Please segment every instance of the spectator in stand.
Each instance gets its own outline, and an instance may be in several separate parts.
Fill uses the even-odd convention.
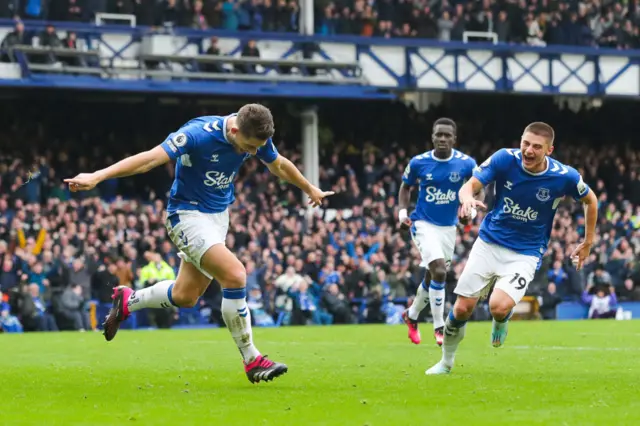
[[[191,18],[189,26],[194,29],[199,29],[204,30],[208,28],[208,25],[205,17],[203,13],[203,4],[201,0],[195,0],[193,4],[193,9],[190,13]]]
[[[82,295],[84,291],[80,285],[69,286],[65,287],[56,307],[54,304],[54,311],[57,315],[56,322],[61,329],[65,329],[79,331],[85,331],[90,329],[89,320],[84,308],[85,304],[85,300]],[[61,323],[65,325],[60,326]]]
[[[3,40],[0,45],[0,49],[7,50],[14,46],[21,45],[31,45],[31,39],[29,35],[25,32],[24,24],[17,20],[13,31],[8,33]],[[5,51],[2,56],[2,62],[9,62],[12,60]]]
[[[540,306],[540,313],[543,319],[548,320],[552,320],[556,319],[556,311],[557,305],[562,302],[562,298],[558,294],[556,290],[557,288],[555,282],[550,282],[548,285],[546,290],[542,292],[542,295],[538,297],[538,301]]]
[[[617,299],[614,287],[609,285],[607,294],[606,287],[602,285],[598,285],[598,286],[591,284],[584,291],[582,297],[583,302],[589,306],[588,319],[599,319],[614,318],[616,314]],[[590,294],[594,291],[595,289],[595,294]]]
[[[33,316],[35,323],[35,330],[40,331],[58,331],[58,328],[55,319],[48,311],[46,305],[40,296],[40,287],[36,284],[31,284],[29,287],[29,295],[31,296],[34,308],[35,308]]]
[[[162,5],[158,11],[158,16],[156,22],[157,25],[167,26],[168,25],[173,26],[177,26],[180,21],[180,11],[176,0],[166,0],[158,4]]]
[[[50,24],[46,26],[45,30],[40,36],[40,46],[45,47],[57,48],[62,47],[62,42],[59,38],[53,25]]]
[[[260,51],[257,47],[256,40],[249,40],[243,48],[241,53],[241,57],[250,58],[260,58]],[[237,73],[250,73],[252,74],[256,72],[256,65],[236,65],[235,69]]]
[[[16,316],[10,314],[10,307],[8,303],[2,301],[2,292],[0,292],[0,332],[13,333],[21,333],[23,329],[22,325]]]

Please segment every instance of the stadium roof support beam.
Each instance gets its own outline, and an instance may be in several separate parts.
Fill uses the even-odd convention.
[[[314,0],[301,0],[300,5],[301,5],[300,22],[299,28],[301,35],[306,35],[310,36],[314,35]]]
[[[302,126],[302,139],[303,143],[302,154],[303,159],[304,173],[308,180],[315,186],[319,186],[319,152],[318,129],[318,116],[316,107],[311,107],[304,110],[301,114]],[[308,202],[308,197],[305,197],[305,202]],[[326,191],[327,188],[320,188]]]
[[[302,123],[302,133],[303,147],[302,151],[304,170],[308,180],[315,186],[319,186],[319,146],[318,135],[319,131],[318,126],[318,116],[316,107],[309,107],[304,110],[301,115]],[[314,35],[314,0],[301,0],[300,29],[300,34],[310,36]],[[305,203],[308,202],[308,197],[305,197]],[[311,208],[307,211],[311,214]]]

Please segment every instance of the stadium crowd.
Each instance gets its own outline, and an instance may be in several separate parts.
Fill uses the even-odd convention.
[[[534,45],[551,45],[602,46],[618,48],[638,48],[640,44],[640,12],[635,1],[611,0],[560,1],[554,0],[348,0],[323,0],[314,2],[315,33],[325,35],[354,35],[388,37],[416,37],[446,41],[463,39],[464,31],[493,32],[500,42],[523,43]],[[52,0],[48,3],[37,0],[5,0],[0,3],[0,17],[60,21],[92,21],[96,13],[104,12],[135,15],[138,25],[155,26],[175,26],[208,29],[290,32],[299,32],[300,6],[297,0],[112,0]]]
[[[431,122],[442,114],[459,119],[459,148],[481,161],[502,146],[516,146],[525,115],[537,111],[530,100],[495,117],[481,113],[499,109],[500,100],[484,99],[451,108],[444,104],[421,113],[403,103],[360,105],[358,113],[367,120],[343,120],[350,106],[342,104],[320,109],[321,187],[338,192],[324,207],[308,215],[298,190],[275,180],[258,161],[248,161],[236,185],[237,200],[232,209],[228,245],[247,267],[248,302],[257,325],[374,322],[397,323],[422,278],[417,252],[397,226],[397,195],[401,174],[410,157],[427,149]],[[126,118],[142,105],[121,105],[116,114],[109,104],[94,104],[90,114],[81,104],[54,99],[37,105],[18,104],[12,113],[0,119],[0,301],[0,322],[6,330],[93,329],[89,319],[90,300],[108,308],[112,286],[125,285],[140,288],[175,276],[180,262],[164,228],[163,209],[173,172],[171,165],[141,176],[105,182],[91,192],[70,194],[61,179],[105,166],[126,155],[157,143],[189,117],[205,113],[197,106],[181,105],[180,110],[152,105],[133,129]],[[621,129],[603,129],[595,123],[631,120],[636,110],[621,114],[617,109],[585,110],[578,113],[546,105],[548,120],[557,126],[557,158],[579,168],[600,199],[598,231],[592,254],[583,271],[577,273],[567,257],[585,230],[580,204],[568,201],[560,206],[547,255],[527,293],[539,297],[543,317],[554,318],[555,306],[563,300],[581,300],[593,293],[615,293],[620,300],[640,300],[640,150],[630,148]],[[138,323],[167,327],[177,322],[220,323],[220,291],[213,284],[189,316],[164,308],[147,313]],[[481,213],[473,224],[459,230],[455,254],[447,279],[447,303],[454,302],[452,291],[483,218]],[[273,105],[279,150],[300,165],[298,146],[299,125],[279,107]],[[596,143],[601,136],[617,142],[617,146]],[[69,127],[59,126],[68,117],[73,117]],[[509,120],[508,114],[521,114],[518,119]],[[474,108],[481,101],[486,108]]]

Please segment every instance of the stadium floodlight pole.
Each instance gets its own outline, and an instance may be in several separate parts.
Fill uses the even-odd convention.
[[[317,186],[319,183],[319,152],[318,129],[318,121],[317,108],[312,106],[303,110],[300,115],[302,122],[302,140],[303,144],[302,155],[305,175],[311,184]],[[311,213],[311,207],[308,207],[308,213]],[[305,194],[305,204],[308,200]]]
[[[318,130],[318,120],[317,109],[314,105],[303,110],[300,115],[302,122],[302,134],[303,148],[302,155],[305,175],[311,184],[318,186],[319,181],[319,153]],[[300,24],[299,26],[300,34],[310,36],[314,34],[314,4],[313,0],[301,0],[300,5]],[[311,213],[311,206],[307,210],[308,218]],[[308,200],[305,194],[305,205]]]
[[[314,9],[313,0],[301,0],[300,4],[299,25],[299,30],[301,35],[314,35]]]

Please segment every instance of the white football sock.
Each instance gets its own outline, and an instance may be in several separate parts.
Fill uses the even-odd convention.
[[[409,318],[413,320],[417,320],[420,313],[426,306],[429,302],[429,292],[426,286],[426,282],[423,280],[418,289],[415,297],[412,304],[409,309],[408,314]]]
[[[451,310],[444,325],[445,328],[444,333],[444,340],[442,348],[443,356],[442,361],[447,367],[452,368],[454,364],[455,354],[460,343],[464,338],[466,327],[466,321],[456,320],[453,314],[453,310]]]
[[[246,288],[240,289],[223,289],[223,298],[221,308],[222,316],[236,344],[242,355],[245,364],[249,364],[261,355],[253,343],[252,337],[251,316],[250,311],[246,303]]]
[[[445,283],[439,283],[432,280],[429,287],[429,298],[432,315],[433,319],[433,323],[434,329],[444,326],[444,313],[445,291]]]
[[[165,280],[165,281],[161,281],[150,287],[135,291],[131,295],[127,303],[128,310],[131,312],[146,308],[167,308],[171,306],[177,306],[172,300],[171,293],[175,280]]]
[[[513,310],[511,310],[507,316],[501,321],[497,321],[494,317],[492,323],[493,328],[497,330],[500,330],[504,328],[508,323],[513,314]]]

